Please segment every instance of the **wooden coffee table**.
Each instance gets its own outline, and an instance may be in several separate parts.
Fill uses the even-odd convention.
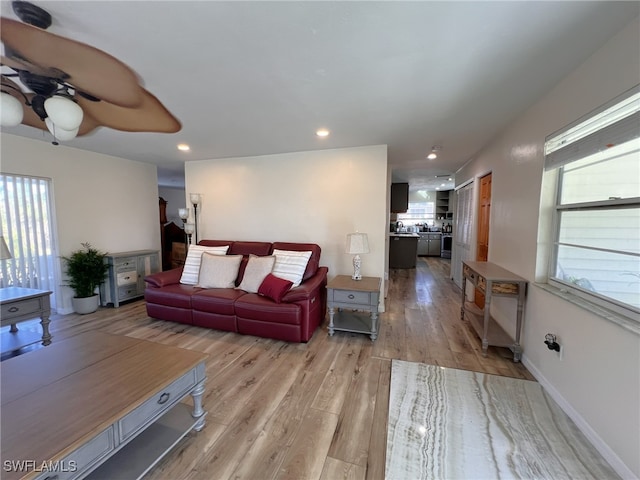
[[[202,395],[204,390],[206,354],[127,337],[98,332],[89,332],[2,362],[1,417],[2,459],[2,479],[26,478],[63,480],[79,478],[139,479],[191,430],[203,429],[205,412],[202,407]],[[193,398],[193,407],[181,401],[190,394]]]

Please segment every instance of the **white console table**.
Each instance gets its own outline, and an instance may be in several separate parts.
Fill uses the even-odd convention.
[[[526,291],[528,283],[526,279],[522,278],[499,266],[489,262],[463,261],[463,274],[461,308],[461,319],[464,319],[466,314],[470,322],[482,340],[482,352],[486,357],[489,345],[510,348],[514,354],[514,362],[519,362],[522,354],[522,349],[520,345],[520,339]],[[490,309],[492,298],[497,297],[509,297],[516,300],[516,315],[515,338],[511,337],[491,316]],[[480,310],[476,305],[466,300],[466,289],[467,281],[471,283],[485,295],[485,302],[484,309]]]

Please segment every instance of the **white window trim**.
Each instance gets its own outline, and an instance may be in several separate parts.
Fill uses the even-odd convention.
[[[640,335],[640,314],[633,310],[619,304],[615,300],[601,297],[591,292],[585,292],[566,283],[552,277],[556,267],[557,242],[560,217],[559,212],[580,207],[619,206],[623,209],[625,205],[638,203],[639,198],[621,199],[570,205],[560,205],[559,199],[560,191],[557,184],[560,180],[559,171],[561,167],[556,168],[546,165],[543,179],[539,225],[538,250],[538,262],[536,280],[534,285],[548,292],[639,335]],[[596,111],[574,122],[564,129],[549,136],[546,143],[560,137],[562,132],[573,130],[586,118],[593,115],[599,115]],[[609,108],[617,99],[598,109],[602,111]],[[636,92],[635,100],[637,103],[637,93],[640,87],[636,86],[629,92]],[[551,152],[558,150],[557,145],[551,147]]]

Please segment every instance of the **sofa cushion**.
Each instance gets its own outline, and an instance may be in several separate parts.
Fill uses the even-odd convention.
[[[202,253],[205,252],[221,255],[225,255],[230,245],[214,247],[207,247],[199,245],[190,245],[183,269],[182,275],[180,281],[180,283],[188,285],[196,285],[198,281],[201,259]]]
[[[276,258],[275,264],[272,271],[273,275],[291,281],[294,287],[300,285],[310,257],[312,253],[311,251],[298,251],[274,249],[273,254]]]
[[[250,293],[257,293],[260,286],[267,275],[272,271],[275,261],[275,256],[257,256],[252,254],[249,257],[243,276],[242,281],[237,288],[238,288]]]
[[[273,249],[296,251],[310,251],[312,252],[303,275],[303,282],[315,275],[319,267],[321,252],[320,245],[309,243],[274,242],[273,245]]]
[[[271,273],[268,273],[258,289],[258,294],[269,298],[273,300],[277,303],[281,303],[283,297],[288,290],[292,287],[293,283],[289,280],[278,277]]]
[[[238,275],[238,270],[242,259],[242,255],[220,255],[203,252],[202,256],[197,287],[203,288],[234,288],[236,279]]]
[[[242,318],[262,322],[271,322],[277,324],[281,324],[300,325],[303,317],[300,305],[293,303],[282,303],[278,304],[266,297],[261,296],[258,294],[245,294],[237,299],[234,306],[238,321]]]
[[[145,289],[144,297],[147,303],[151,303],[156,304],[179,308],[186,308],[190,309],[192,306],[192,296],[198,289],[194,286],[179,284],[172,284],[158,288],[150,287]]]
[[[252,254],[259,256],[264,256],[269,255],[271,250],[272,244],[269,242],[245,241],[236,241],[231,244],[228,254],[232,254],[234,255],[238,254],[248,256]]]
[[[235,289],[204,289],[195,292],[191,299],[194,310],[224,315],[235,315],[234,301],[247,294],[244,291]]]

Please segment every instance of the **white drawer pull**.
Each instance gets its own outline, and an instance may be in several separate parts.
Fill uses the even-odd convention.
[[[170,393],[166,393],[165,391],[160,397],[158,401],[158,404],[162,405],[168,401],[170,397]]]

